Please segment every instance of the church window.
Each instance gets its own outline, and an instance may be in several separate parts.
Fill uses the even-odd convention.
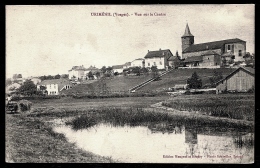
[[[148,66],[150,66],[150,63],[148,63]]]
[[[239,50],[239,56],[242,56],[242,50]]]
[[[208,59],[209,61],[209,58]]]

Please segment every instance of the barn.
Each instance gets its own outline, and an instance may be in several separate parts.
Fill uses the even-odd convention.
[[[220,93],[227,91],[241,92],[245,92],[255,87],[255,69],[248,67],[240,67],[234,71],[223,79],[217,82],[216,85],[216,92],[217,94]]]

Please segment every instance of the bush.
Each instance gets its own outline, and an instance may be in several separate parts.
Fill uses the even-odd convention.
[[[23,112],[26,111],[30,110],[32,105],[32,102],[31,102],[27,100],[22,100],[18,102],[20,110],[21,111]]]

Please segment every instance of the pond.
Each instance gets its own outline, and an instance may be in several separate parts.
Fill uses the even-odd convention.
[[[164,124],[156,124],[151,127],[139,126],[132,127],[128,126],[114,126],[110,124],[105,124],[101,123],[87,129],[83,129],[75,131],[71,127],[64,124],[55,125],[53,131],[64,134],[68,141],[76,144],[77,147],[90,152],[103,156],[110,157],[114,160],[121,162],[134,163],[252,163],[254,160],[254,134],[246,131],[240,131],[233,129],[229,129],[201,128],[180,126],[168,125],[166,130]]]

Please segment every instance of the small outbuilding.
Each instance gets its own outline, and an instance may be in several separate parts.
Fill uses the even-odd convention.
[[[240,67],[234,71],[224,78],[216,83],[216,92],[217,94],[220,93],[227,91],[233,92],[231,91],[238,92],[246,92],[249,90],[254,88],[255,86],[255,69],[248,67]]]

